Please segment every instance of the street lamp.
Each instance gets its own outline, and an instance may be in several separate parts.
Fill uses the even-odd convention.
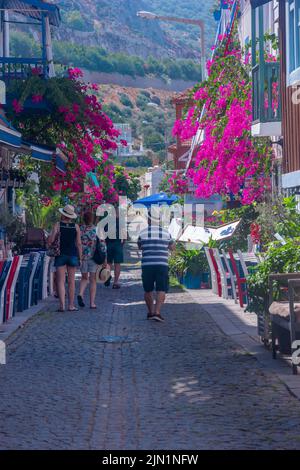
[[[195,25],[200,27],[200,38],[201,56],[201,60],[202,80],[205,80],[206,76],[206,71],[205,48],[205,29],[204,22],[199,19],[195,19],[181,18],[169,16],[162,16],[146,11],[138,11],[137,16],[144,19],[153,20],[158,20],[170,22],[175,22],[179,23]]]

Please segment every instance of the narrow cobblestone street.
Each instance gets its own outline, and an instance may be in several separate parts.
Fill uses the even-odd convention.
[[[257,361],[223,334],[215,323],[186,292],[172,289],[164,310],[166,321],[165,325],[147,321],[143,302],[137,254],[133,253],[130,262],[125,267],[121,291],[99,287],[97,300],[98,312],[87,309],[74,313],[44,313],[35,317],[8,340],[8,364],[0,368],[1,399],[0,404],[0,449],[7,449],[215,449],[300,449],[300,403],[275,376],[260,366]],[[114,343],[104,342],[117,336],[119,341]]]

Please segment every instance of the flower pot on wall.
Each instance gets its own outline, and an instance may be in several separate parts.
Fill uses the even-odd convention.
[[[221,17],[221,10],[214,10],[213,14],[215,21],[220,21]]]
[[[197,274],[192,274],[188,272],[184,275],[183,281],[183,285],[188,289],[199,289],[201,286],[201,273]]]
[[[201,275],[201,288],[204,289],[209,289],[210,287],[210,282],[209,273],[207,272],[202,272]]]

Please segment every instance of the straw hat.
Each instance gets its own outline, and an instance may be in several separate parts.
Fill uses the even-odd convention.
[[[99,266],[98,270],[97,268],[96,276],[97,282],[101,282],[104,283],[111,277],[111,273],[109,268],[105,268],[101,266]]]
[[[73,219],[77,218],[77,214],[75,212],[75,208],[71,205],[67,205],[63,208],[60,208],[59,211],[62,215],[68,218]]]

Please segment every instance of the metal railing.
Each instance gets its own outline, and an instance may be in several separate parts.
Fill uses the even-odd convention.
[[[252,69],[252,75],[253,109],[253,122],[277,122],[281,121],[281,107],[280,84],[280,66],[279,62],[267,62],[262,65],[258,64]]]

